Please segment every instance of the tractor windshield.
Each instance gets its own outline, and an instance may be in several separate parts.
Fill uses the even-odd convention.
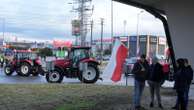
[[[29,52],[16,52],[14,56],[14,58],[19,59],[36,59],[37,58],[37,54]]]
[[[28,59],[29,57],[29,53],[23,52],[19,52],[15,53],[15,56],[13,56],[17,59]]]
[[[74,56],[76,56],[80,58],[81,59],[90,57],[89,56],[89,54],[88,50],[81,49],[79,50],[75,50],[74,52]]]
[[[87,49],[76,49],[72,51],[69,56],[71,60],[72,59],[75,61],[86,58],[89,58],[90,57],[89,52],[89,50]]]

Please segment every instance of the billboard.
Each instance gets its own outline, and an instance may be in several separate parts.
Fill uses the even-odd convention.
[[[159,37],[159,44],[162,45],[166,45],[167,40],[166,42],[166,38],[163,37]]]
[[[152,57],[156,56],[157,48],[157,44],[158,38],[155,36],[150,36],[149,42],[150,44],[149,52],[149,56]]]
[[[145,35],[146,36],[141,35],[143,36],[139,36],[139,45],[140,47],[139,50],[140,48],[139,52],[140,56],[142,54],[145,54],[146,56],[147,50],[147,36]]]
[[[157,44],[157,37],[155,36],[150,36],[150,40],[149,38],[150,42],[150,43],[155,44]]]
[[[131,57],[135,57],[137,52],[137,36],[130,36],[129,39],[129,56]]]
[[[75,36],[80,36],[81,30],[80,32],[80,27],[81,23],[80,20],[72,20],[71,24],[72,22],[72,35]]]
[[[71,47],[72,45],[72,41],[65,41],[59,40],[55,40],[53,41],[53,45],[55,48],[62,47]]]

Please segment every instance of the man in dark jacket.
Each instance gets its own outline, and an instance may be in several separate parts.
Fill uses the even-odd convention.
[[[193,76],[193,70],[191,66],[189,64],[188,59],[184,59],[185,69],[185,71],[188,83],[188,90],[185,92],[187,92],[185,97],[186,103],[186,108],[188,105],[189,97],[189,93],[190,85],[192,84]]]
[[[148,83],[150,88],[151,100],[150,107],[153,107],[154,105],[154,94],[156,94],[158,102],[158,104],[159,108],[163,109],[161,102],[160,89],[162,82],[164,81],[164,77],[162,65],[159,63],[157,58],[155,57],[152,59],[152,63],[150,67],[150,71],[148,79]]]
[[[184,59],[178,59],[177,62],[178,66],[178,70],[176,74],[175,75],[175,87],[174,87],[177,93],[177,102],[176,109],[179,110],[187,110],[187,100],[186,98],[188,93],[188,89],[189,87],[187,74]]]
[[[183,105],[183,107],[181,110],[183,109],[186,110],[187,110],[188,103],[189,99],[189,92],[190,86],[192,82],[193,78],[193,70],[189,64],[188,59],[181,59],[177,60],[178,67],[178,71],[175,75],[175,87],[174,87],[177,91],[178,96],[177,99],[176,105],[173,107],[171,108],[174,109],[180,110],[180,104],[181,105]],[[181,97],[181,99],[178,98]],[[183,102],[182,103],[182,104],[179,103]],[[183,62],[183,66],[182,64]]]
[[[133,73],[135,78],[134,97],[133,96],[134,100],[134,105],[136,110],[139,110],[141,107],[141,103],[140,105],[141,99],[141,98],[145,85],[145,81],[147,78],[149,71],[149,65],[147,61],[146,62],[146,57],[145,55],[141,55],[141,57],[140,61],[137,61],[134,65],[132,72]]]
[[[193,78],[193,70],[191,66],[189,64],[188,59],[184,59],[184,62],[187,75],[188,81],[189,86],[192,82]]]

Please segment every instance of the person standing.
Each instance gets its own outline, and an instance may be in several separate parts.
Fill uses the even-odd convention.
[[[148,83],[150,88],[151,100],[150,106],[151,108],[154,107],[154,95],[156,94],[157,99],[158,103],[158,107],[162,109],[163,109],[163,107],[161,103],[161,99],[160,90],[161,84],[163,83],[164,79],[163,68],[161,64],[159,63],[157,58],[155,56],[152,60],[152,63],[150,67],[150,72],[148,76]]]
[[[133,68],[132,72],[134,75],[135,83],[134,87],[135,85],[134,90],[134,105],[136,110],[142,109],[141,108],[141,99],[143,91],[145,86],[145,82],[147,78],[149,71],[149,65],[147,61],[146,62],[146,57],[145,55],[141,55],[141,56],[140,60],[135,63]]]
[[[184,61],[185,71],[188,83],[188,88],[186,92],[185,98],[186,102],[186,108],[188,106],[189,96],[190,85],[192,84],[193,76],[193,70],[191,66],[189,64],[188,59],[184,59]]]
[[[176,110],[187,110],[187,102],[186,98],[188,93],[189,84],[188,83],[187,71],[185,66],[185,62],[184,59],[181,58],[177,60],[177,62],[178,70],[176,74],[175,72],[175,83],[174,87],[177,93],[177,99]]]
[[[189,88],[192,83],[193,77],[193,70],[191,66],[190,67],[188,59],[184,59],[184,63],[186,71],[186,73],[187,73]]]

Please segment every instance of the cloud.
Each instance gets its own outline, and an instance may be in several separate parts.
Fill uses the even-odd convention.
[[[73,17],[73,16],[70,12],[71,6],[67,5],[70,0],[62,0],[55,2],[57,1],[49,0],[34,0],[30,1],[24,0],[1,0],[0,8],[0,17],[5,18],[6,22],[6,31],[11,32],[11,31],[23,34],[28,34],[25,36],[31,36],[38,37],[42,36],[49,37],[64,37],[64,32],[66,32],[69,38],[70,37],[71,25],[71,17]]]
[[[74,39],[71,34],[71,20],[77,17],[77,13],[70,13],[72,5],[67,4],[73,1],[71,0],[14,0],[1,0],[0,9],[0,24],[1,26],[2,22],[1,18],[5,18],[5,22],[6,32],[12,33],[16,33],[22,36],[27,39],[31,37],[38,39],[51,39],[55,38],[64,39]],[[141,9],[126,5],[114,2],[114,29],[115,35],[123,35],[123,21],[126,20],[127,22],[126,28],[128,34],[135,34],[136,30],[137,18],[137,13],[139,13]],[[106,37],[110,37],[111,23],[111,0],[93,0],[92,4],[95,5],[95,8],[93,16],[94,22],[94,38],[99,38],[100,32],[101,31],[100,24],[100,18],[105,18],[104,23],[104,32]],[[162,24],[158,21],[151,15],[145,12],[141,14],[140,21],[139,29],[140,34],[148,33],[153,34],[164,34]],[[2,27],[0,26],[0,32],[2,32]]]

